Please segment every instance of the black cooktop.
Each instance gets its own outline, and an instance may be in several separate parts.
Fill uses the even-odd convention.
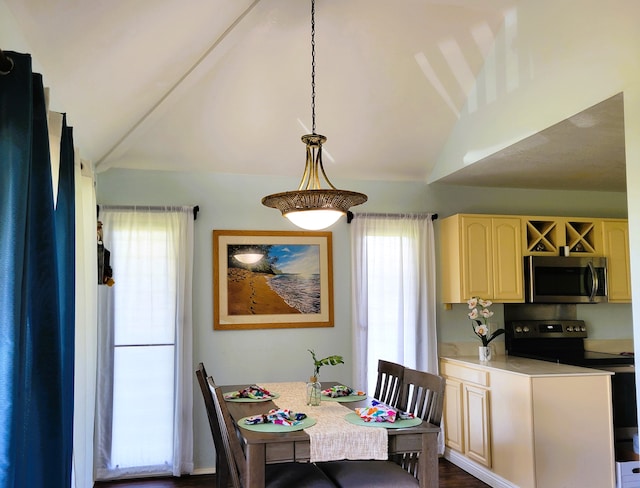
[[[618,354],[585,350],[584,342],[587,336],[587,330],[584,321],[578,320],[526,320],[506,323],[505,346],[509,355],[585,367],[596,367],[626,365],[634,365],[634,357],[632,353],[626,353]]]

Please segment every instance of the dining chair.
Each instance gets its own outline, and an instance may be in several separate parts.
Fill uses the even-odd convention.
[[[289,488],[293,487],[306,488],[335,488],[335,486],[325,474],[314,463],[286,462],[287,463],[265,464],[265,488]],[[230,475],[234,488],[250,488],[246,482],[246,457],[235,429],[234,423],[225,401],[220,387],[214,386],[212,397],[216,412],[222,437],[222,441],[226,455],[229,460]]]
[[[405,368],[401,394],[398,406],[399,409],[413,414],[432,424],[439,425],[441,421],[443,409],[445,385],[445,379],[439,375],[409,368]]]
[[[214,444],[216,459],[216,484],[218,488],[222,488],[227,486],[229,474],[229,466],[223,444],[222,436],[211,391],[209,386],[208,377],[204,364],[200,362],[195,372],[202,394]]]
[[[401,393],[398,404],[398,409],[412,413],[415,417],[420,418],[427,422],[438,426],[441,425],[445,387],[445,380],[442,376],[405,367]],[[393,460],[417,478],[418,464],[418,452],[409,452],[398,456]]]
[[[375,390],[373,397],[378,400],[391,406],[396,407],[400,395],[404,373],[404,366],[393,362],[380,359],[378,362],[378,372]]]
[[[355,488],[374,488],[395,487],[399,488],[419,486],[418,472],[419,452],[408,452],[391,457],[386,461],[373,460],[353,461],[336,461],[317,464],[337,486]],[[444,378],[433,374],[403,367],[403,378],[397,399],[397,408],[412,413],[417,417],[436,425],[440,425],[442,415],[445,383]]]

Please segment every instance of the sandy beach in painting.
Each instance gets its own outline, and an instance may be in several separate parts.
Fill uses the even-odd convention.
[[[262,273],[255,273],[247,270],[235,268],[229,268],[227,273],[228,283],[228,315],[282,314],[300,314],[298,310],[290,306],[274,291],[268,286],[267,282],[269,275]]]

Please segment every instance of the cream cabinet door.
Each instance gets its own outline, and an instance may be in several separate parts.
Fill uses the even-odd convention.
[[[460,452],[464,452],[463,435],[463,417],[462,394],[462,382],[451,378],[446,378],[443,415],[444,421],[445,446]]]
[[[625,220],[603,220],[603,229],[604,254],[607,258],[608,274],[608,290],[609,302],[620,303],[631,303],[631,287],[629,249],[628,222]]]
[[[499,218],[493,217],[492,221],[493,283],[493,300],[501,302],[522,302],[524,298],[523,267],[523,260],[521,250],[521,218]]]
[[[463,383],[463,390],[465,447],[464,451],[467,457],[475,461],[491,468],[490,430],[489,417],[489,390],[471,384]]]
[[[475,296],[499,302],[524,302],[523,264],[522,255],[522,221],[520,217],[465,214],[457,214],[442,220],[440,224],[442,280],[441,294],[444,303],[463,303]]]
[[[462,227],[462,248],[463,264],[462,269],[463,289],[463,296],[467,299],[476,296],[484,298],[493,298],[493,264],[492,241],[492,219],[489,217],[463,216],[461,221]]]

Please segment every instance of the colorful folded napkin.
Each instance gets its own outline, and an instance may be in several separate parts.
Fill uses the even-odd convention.
[[[354,395],[363,396],[367,394],[363,391],[355,390],[349,387],[342,385],[338,385],[322,390],[322,395],[334,398]]]
[[[392,423],[399,419],[405,420],[414,418],[413,414],[408,412],[404,412],[376,400],[372,400],[372,405],[368,407],[355,408],[355,412],[366,422],[390,422]]]
[[[307,417],[305,413],[296,412],[292,412],[288,409],[272,409],[266,414],[252,416],[245,419],[245,423],[251,425],[266,423],[271,423],[281,425],[293,426],[298,424]]]
[[[243,398],[258,399],[273,398],[274,394],[273,396],[268,390],[256,385],[252,385],[248,387],[241,390],[224,394],[224,399],[234,399]]]

